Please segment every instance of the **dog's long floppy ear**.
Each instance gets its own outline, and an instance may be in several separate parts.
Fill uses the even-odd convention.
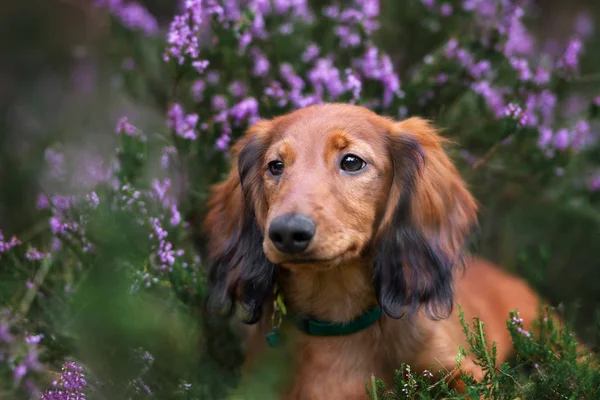
[[[380,306],[391,317],[400,318],[406,309],[411,316],[421,305],[431,319],[444,318],[451,313],[454,301],[452,279],[454,267],[462,262],[463,246],[471,230],[477,224],[477,205],[442,146],[445,141],[427,121],[414,117],[398,123],[391,122],[389,141],[390,156],[393,164],[393,179],[387,206],[377,235],[374,280]]]
[[[234,311],[237,300],[241,302],[248,314],[244,322],[251,324],[255,323],[260,319],[262,306],[266,298],[271,295],[274,281],[275,267],[266,257],[263,251],[263,229],[258,222],[263,221],[266,213],[261,175],[264,154],[267,148],[269,139],[269,128],[273,125],[268,121],[260,121],[250,128],[234,147],[232,167],[225,181],[214,186],[208,204],[208,210],[204,225],[208,238],[208,248],[210,268],[208,278],[208,296],[207,301],[210,308],[224,309],[230,314]]]

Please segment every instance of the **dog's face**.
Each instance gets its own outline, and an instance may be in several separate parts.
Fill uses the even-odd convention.
[[[385,208],[392,180],[392,164],[385,140],[373,140],[386,132],[373,133],[381,127],[372,122],[367,112],[341,114],[336,110],[331,109],[324,113],[315,108],[306,110],[301,118],[284,118],[273,122],[270,131],[270,141],[262,160],[261,177],[264,189],[265,212],[263,250],[270,261],[288,268],[328,268],[360,256],[373,237]]]
[[[209,235],[209,247],[212,264],[209,280],[210,297],[219,303],[231,298],[241,300],[251,312],[250,323],[259,319],[263,302],[271,295],[277,266],[304,271],[340,267],[343,274],[343,264],[360,257],[373,272],[373,282],[379,303],[388,315],[398,318],[407,306],[413,310],[424,304],[431,317],[449,312],[452,302],[452,269],[460,260],[462,247],[467,234],[476,221],[476,206],[459,175],[441,147],[443,140],[427,122],[416,117],[398,123],[361,107],[339,104],[328,104],[309,107],[253,126],[234,148],[234,164],[227,179],[214,187],[205,224]]]

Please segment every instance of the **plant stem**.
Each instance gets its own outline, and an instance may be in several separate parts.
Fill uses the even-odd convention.
[[[24,317],[28,312],[32,303],[36,296],[46,276],[49,271],[52,264],[52,258],[50,257],[43,260],[40,270],[36,274],[33,281],[33,284],[28,290],[23,298],[19,307],[19,311]]]

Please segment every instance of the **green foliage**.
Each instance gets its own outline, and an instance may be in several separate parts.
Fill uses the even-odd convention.
[[[393,388],[388,388],[383,381],[374,379],[366,388],[371,399],[462,399],[475,398],[498,399],[596,399],[600,395],[599,390],[600,371],[597,356],[590,351],[581,347],[571,330],[566,326],[559,326],[549,310],[544,311],[540,308],[540,319],[535,321],[533,330],[535,334],[526,331],[517,311],[511,312],[506,326],[510,332],[516,357],[509,362],[497,365],[495,344],[486,341],[484,323],[476,317],[470,324],[465,319],[461,308],[459,316],[469,349],[458,348],[457,369],[452,371],[438,370],[435,378],[431,371],[435,371],[433,366],[422,374],[413,374],[409,365],[403,365],[396,373]],[[461,368],[465,356],[471,357],[474,364],[480,367],[483,372],[483,380],[476,381]],[[448,385],[455,376],[460,376],[468,391],[461,395]]]

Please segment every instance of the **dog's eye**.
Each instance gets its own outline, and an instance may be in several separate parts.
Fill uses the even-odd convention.
[[[366,166],[366,162],[362,160],[362,159],[355,155],[350,154],[343,157],[340,164],[341,169],[348,172],[357,172],[361,170]]]
[[[277,160],[276,161],[272,161],[268,163],[268,167],[271,174],[275,176],[278,176],[282,174],[284,170],[284,166],[282,162]]]

